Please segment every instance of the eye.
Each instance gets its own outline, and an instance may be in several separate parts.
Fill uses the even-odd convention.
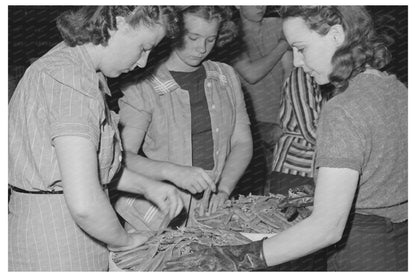
[[[297,48],[297,50],[301,55],[303,53],[304,49],[305,48]]]
[[[216,40],[215,36],[214,38],[209,38],[206,40],[210,43],[214,43]]]
[[[189,39],[193,41],[196,41],[198,38],[195,36],[188,36]]]

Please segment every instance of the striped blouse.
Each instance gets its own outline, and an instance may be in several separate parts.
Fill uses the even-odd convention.
[[[28,68],[24,76],[19,83],[9,104],[9,184],[29,191],[46,190],[61,190],[61,176],[53,143],[55,137],[68,135],[85,137],[93,143],[97,150],[100,180],[102,184],[108,183],[117,171],[119,167],[121,157],[118,144],[119,139],[116,114],[109,111],[104,100],[103,92],[110,95],[110,91],[102,74],[96,72],[91,59],[84,46],[72,47],[67,47],[64,43],[60,43]]]
[[[273,163],[272,169],[279,172],[306,177],[313,177],[313,169],[316,138],[316,131],[319,114],[323,101],[319,87],[309,75],[304,73],[303,68],[295,68],[284,84],[284,97],[281,102],[280,118],[284,133],[275,147]]]

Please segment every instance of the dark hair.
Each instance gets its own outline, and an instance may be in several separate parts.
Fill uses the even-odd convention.
[[[239,30],[237,25],[232,20],[233,14],[232,10],[230,6],[189,6],[182,9],[182,18],[187,14],[191,14],[202,18],[208,21],[210,21],[214,19],[218,19],[219,23],[219,27],[217,40],[215,46],[222,47],[229,43],[237,37]],[[186,31],[184,26],[182,25],[182,30]],[[178,46],[183,42],[181,41],[175,46]],[[182,19],[182,24],[185,22]]]
[[[116,16],[125,17],[130,26],[135,27],[141,24],[148,26],[155,24],[163,24],[166,28],[167,37],[173,38],[179,36],[179,19],[176,12],[176,8],[169,6],[87,6],[75,11],[67,11],[61,14],[57,19],[57,27],[64,41],[70,46],[82,45],[90,42],[96,45],[100,44],[106,46],[109,38],[109,30],[117,30]]]
[[[333,70],[329,77],[330,82],[333,84],[337,92],[343,92],[348,86],[348,81],[360,73],[364,71],[367,65],[377,69],[381,69],[389,63],[391,59],[391,55],[387,48],[389,38],[378,35],[375,30],[372,18],[363,6],[282,6],[280,13],[283,19],[290,17],[301,17],[306,23],[309,28],[322,35],[327,34],[332,26],[338,24],[342,26],[345,34],[345,42],[337,49],[332,58]]]

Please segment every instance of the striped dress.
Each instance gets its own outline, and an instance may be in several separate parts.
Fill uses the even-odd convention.
[[[319,88],[312,78],[303,72],[302,68],[295,68],[284,84],[284,97],[281,102],[280,118],[284,133],[275,147],[272,171],[278,172],[306,177],[313,177],[313,169],[316,139],[316,130],[319,115],[323,101]]]
[[[90,140],[96,147],[99,167],[97,173],[102,184],[107,184],[118,170],[121,157],[116,115],[109,112],[102,95],[110,92],[102,74],[97,72],[84,46],[68,47],[61,43],[29,67],[19,83],[9,104],[9,185],[28,191],[62,191],[61,175],[54,145],[54,138],[67,135],[84,137]],[[9,271],[102,271],[108,269],[108,251],[105,245],[86,234],[74,221],[68,208],[63,194],[31,194],[12,191],[9,202],[8,225],[8,259]]]

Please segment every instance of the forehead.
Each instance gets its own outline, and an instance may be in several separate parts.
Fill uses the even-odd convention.
[[[210,35],[216,35],[218,30],[219,24],[219,20],[215,18],[209,21],[201,17],[191,14],[186,14],[184,18],[185,27],[188,32],[193,33],[203,34]]]
[[[284,20],[283,25],[283,29],[285,36],[289,43],[291,43],[295,42],[299,40],[306,40],[312,36],[313,36],[314,31],[310,30],[306,23],[302,18],[298,17],[289,17]]]

